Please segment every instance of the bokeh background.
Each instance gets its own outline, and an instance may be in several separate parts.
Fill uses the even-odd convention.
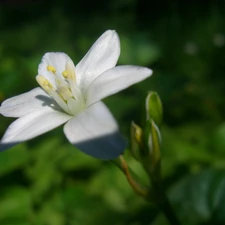
[[[162,164],[164,186],[178,216],[184,225],[194,225],[225,224],[225,64],[225,1],[186,1],[170,0],[164,1],[126,0],[95,1],[71,0],[58,1],[32,0],[0,0],[0,102],[8,98],[30,90],[37,86],[35,79],[38,65],[44,52],[59,51],[67,53],[76,63],[81,59],[96,39],[107,29],[115,29],[119,34],[121,41],[121,54],[118,64],[132,64],[146,66],[154,70],[154,74],[151,78],[104,100],[120,124],[121,131],[128,139],[131,120],[142,125],[144,120],[144,103],[147,92],[151,90],[157,91],[161,97],[164,107],[164,124],[162,128],[163,146],[162,153],[163,157]],[[96,224],[115,225],[161,225],[168,223],[162,214],[154,207],[135,195],[127,183],[125,177],[113,164],[92,158],[80,152],[68,143],[61,127],[0,154],[0,225],[92,225]],[[0,137],[13,119],[0,116]],[[129,164],[141,176],[145,176],[137,164],[126,155]]]

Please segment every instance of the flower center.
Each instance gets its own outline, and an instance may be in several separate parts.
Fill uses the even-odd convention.
[[[52,83],[46,78],[42,75],[38,75],[37,74],[36,79],[39,84],[57,103],[65,112],[73,116],[80,112],[85,106],[85,99],[82,94],[76,82],[76,78],[75,69],[73,62],[70,60],[66,62],[65,69],[62,73],[56,70],[55,66],[49,65],[45,69],[53,75],[53,82]]]

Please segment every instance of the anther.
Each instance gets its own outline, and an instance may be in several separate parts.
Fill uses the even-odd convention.
[[[45,91],[50,91],[48,90],[53,89],[53,87],[51,83],[43,76],[42,75],[38,75],[37,74],[36,79],[39,84]]]
[[[72,61],[70,60],[69,59],[66,63],[66,68],[65,72],[66,70],[68,74],[67,73],[67,78],[71,80],[76,81],[75,67]]]
[[[69,75],[68,71],[66,70],[65,69],[62,73],[63,77],[67,79]]]
[[[56,72],[56,71],[55,67],[54,67],[50,65],[48,65],[47,68],[47,70],[53,73],[54,75]]]

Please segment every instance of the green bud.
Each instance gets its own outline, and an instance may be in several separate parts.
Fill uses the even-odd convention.
[[[138,161],[140,157],[140,153],[139,152],[143,145],[143,133],[142,129],[138,125],[133,122],[131,124],[131,153],[134,157],[134,159],[135,157]]]
[[[150,120],[146,121],[145,137],[145,141],[146,145],[145,150],[141,156],[142,165],[151,178],[151,180],[157,181],[160,179],[161,171],[160,167],[161,163],[161,150],[160,152],[161,144],[161,136],[160,131],[157,126],[153,120]]]
[[[155,124],[160,127],[162,123],[163,115],[163,108],[161,100],[159,96],[156,92],[149,92],[149,93],[146,99],[146,112],[147,120],[154,120]]]
[[[161,135],[159,130],[157,126],[153,120],[152,119],[150,123],[151,125],[151,134],[149,136],[148,145],[151,158],[153,165],[157,163],[157,161],[159,161],[161,157],[160,149],[161,143]]]

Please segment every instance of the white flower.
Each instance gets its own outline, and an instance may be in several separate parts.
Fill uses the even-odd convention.
[[[115,158],[122,153],[126,145],[119,133],[117,123],[105,105],[100,100],[108,96],[118,92],[128,87],[149,77],[153,73],[150,69],[142,67],[125,65],[115,67],[120,53],[120,44],[118,34],[114,31],[108,30],[98,39],[79,63],[75,67],[70,57],[63,53],[46,53],[43,57],[38,69],[37,81],[41,87],[36,88],[28,92],[6,100],[2,104],[0,108],[0,114],[7,117],[19,117],[7,129],[0,143],[0,150],[4,150],[16,144],[33,138],[51,130],[65,123],[64,132],[68,140],[79,149],[92,156],[103,159],[111,159]]]

